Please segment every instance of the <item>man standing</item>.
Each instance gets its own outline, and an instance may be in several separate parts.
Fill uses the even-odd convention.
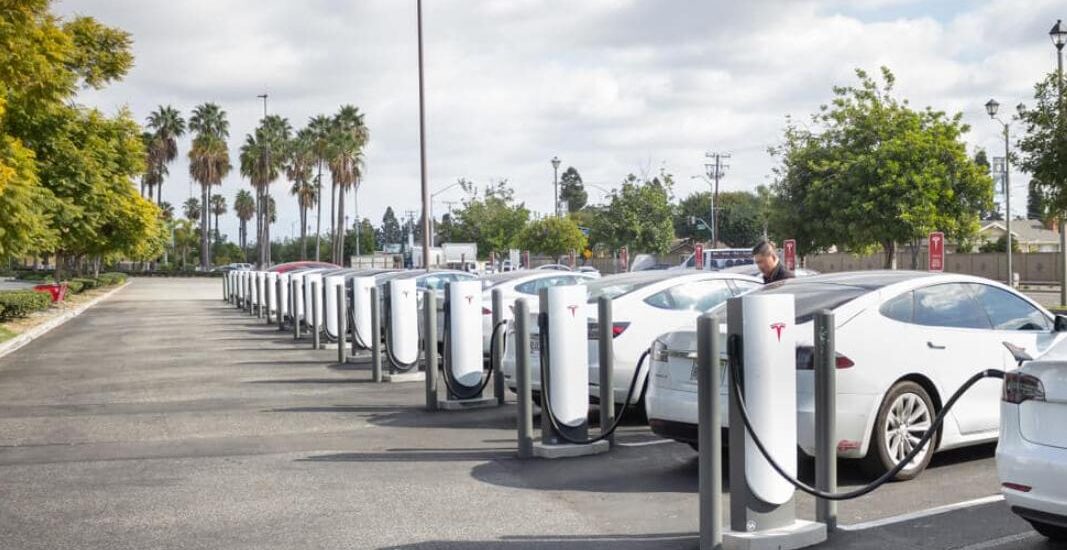
[[[755,263],[762,274],[764,283],[767,284],[777,281],[794,278],[795,276],[793,272],[788,270],[779,260],[774,243],[767,240],[761,240],[753,249],[752,253]]]

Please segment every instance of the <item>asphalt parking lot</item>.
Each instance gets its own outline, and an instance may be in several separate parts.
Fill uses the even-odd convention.
[[[0,359],[0,548],[458,548],[696,548],[697,504],[697,455],[687,446],[656,438],[638,421],[628,423],[617,436],[621,446],[604,455],[560,461],[515,459],[515,406],[475,411],[424,412],[422,383],[373,384],[365,366],[335,364],[336,351],[318,350],[224,304],[217,279],[137,279],[126,289],[17,352]],[[842,528],[823,548],[1052,548],[998,502],[992,445],[940,454],[917,481],[890,485],[866,497],[839,505]],[[841,463],[841,488],[856,487],[868,480],[852,464]],[[800,516],[814,517],[814,500],[797,497]],[[939,508],[963,502],[981,503],[958,508]]]

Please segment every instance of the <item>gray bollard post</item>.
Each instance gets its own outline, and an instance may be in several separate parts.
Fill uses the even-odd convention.
[[[492,371],[494,391],[494,397],[496,398],[498,405],[504,405],[506,396],[504,380],[502,370],[502,366],[504,350],[504,330],[499,330],[495,336],[491,335],[495,340],[493,347],[495,354],[490,358]],[[501,289],[494,289],[492,293],[492,327],[495,332],[497,327],[503,321],[504,315],[504,304],[503,293]]]
[[[379,290],[376,285],[370,288],[371,312],[371,333],[372,377],[374,382],[383,382],[381,347],[381,322],[379,294]]]
[[[321,294],[318,282],[313,280],[311,283],[311,321],[312,347],[316,350],[320,348],[320,325],[319,321],[320,297]]]
[[[285,331],[284,320],[284,316],[281,299],[282,295],[282,291],[284,283],[280,275],[276,281],[275,289],[277,306],[276,310],[277,314],[276,321],[277,322],[279,331]]]
[[[697,360],[698,380],[698,425],[699,517],[700,549],[721,549],[723,540],[722,497],[722,464],[720,370],[720,322],[710,314],[703,314],[698,320]]]
[[[252,274],[250,271],[246,279],[245,287],[246,285],[245,302],[243,305],[250,315],[252,311],[251,296],[252,298],[253,279]]]
[[[262,319],[265,305],[264,280],[266,278],[262,278],[257,275],[256,280],[256,296],[257,300],[256,309],[256,314],[257,318]]]
[[[612,299],[606,296],[601,296],[598,300],[598,356],[600,396],[599,413],[600,417],[599,424],[601,434],[605,433],[615,420],[614,399],[614,387],[613,324]],[[613,433],[607,439],[611,446],[615,446],[615,438]]]
[[[530,348],[529,309],[526,300],[521,298],[515,301],[515,344],[517,396],[517,434],[518,454],[519,458],[531,458],[533,454],[533,418],[530,367]]]
[[[342,282],[336,289],[337,317],[337,330],[338,340],[337,344],[338,356],[338,364],[345,364],[347,357],[346,335],[347,337],[347,308],[345,292],[345,286]]]
[[[438,410],[437,387],[438,355],[437,342],[436,311],[436,293],[433,289],[429,289],[424,292],[423,304],[424,312],[423,340],[425,364],[425,387],[426,409],[432,411]]]
[[[298,288],[297,280],[293,279],[290,282],[290,313],[293,324],[294,339],[300,339],[301,336],[300,331],[300,320],[299,315],[296,309],[296,304]]]
[[[223,301],[228,302],[229,300],[228,285],[228,272],[224,272],[222,277],[222,281]]]
[[[273,323],[272,316],[273,312],[270,306],[273,297],[276,301],[276,296],[274,296],[274,285],[270,284],[269,278],[264,278],[263,284],[265,291],[265,299],[264,301],[266,324],[269,325]]]
[[[816,313],[814,319],[814,347],[815,439],[816,475],[816,488],[825,492],[837,492],[837,461],[835,440],[836,426],[836,363],[834,314],[826,309]],[[837,520],[837,501],[824,499],[816,499],[816,521],[825,524],[828,532],[836,530]]]

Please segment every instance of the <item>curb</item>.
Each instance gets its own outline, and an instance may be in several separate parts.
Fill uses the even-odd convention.
[[[0,358],[16,351],[27,344],[82,313],[91,307],[130,285],[132,281],[128,281],[122,285],[74,309],[59,315],[0,345]]]

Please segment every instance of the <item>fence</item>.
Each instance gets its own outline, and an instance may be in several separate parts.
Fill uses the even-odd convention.
[[[967,253],[945,254],[945,272],[969,274],[996,280],[1007,280],[1007,259],[1005,253]],[[1013,253],[1013,270],[1019,274],[1020,281],[1024,283],[1050,284],[1059,282],[1062,271],[1062,264],[1059,252],[1042,252],[1038,253]],[[863,257],[847,254],[823,254],[806,256],[804,263],[805,267],[826,273],[847,271],[883,269],[884,258],[881,254]],[[910,251],[904,250],[897,254],[897,268],[902,269],[912,269],[912,260]],[[927,270],[928,260],[924,250],[918,257],[914,269],[923,271]]]

